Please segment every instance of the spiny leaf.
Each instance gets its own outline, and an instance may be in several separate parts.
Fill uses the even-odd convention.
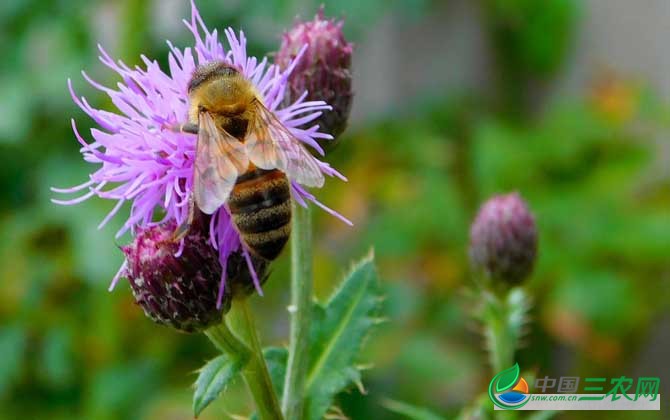
[[[335,395],[348,386],[360,381],[360,373],[355,364],[363,341],[376,322],[381,300],[380,292],[372,253],[356,264],[325,305],[315,304],[310,335],[310,361],[306,383],[306,391],[305,418],[310,419],[321,419],[330,406]]]
[[[193,409],[196,417],[213,401],[216,399],[223,390],[241,370],[244,365],[240,358],[232,358],[227,355],[221,355],[211,360],[199,370],[199,375],[195,383],[195,390],[193,400]]]
[[[517,287],[508,291],[501,297],[486,289],[474,293],[479,300],[476,311],[475,316],[483,325],[482,331],[485,339],[485,345],[489,354],[491,365],[496,366],[495,355],[501,351],[508,352],[512,354],[521,347],[523,339],[528,332],[530,321],[531,299],[523,288]]]
[[[506,300],[506,319],[507,327],[515,339],[518,348],[519,343],[527,332],[530,321],[529,313],[532,307],[531,299],[523,288],[514,288],[508,293]]]

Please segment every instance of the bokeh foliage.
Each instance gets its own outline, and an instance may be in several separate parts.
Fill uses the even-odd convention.
[[[398,116],[399,105],[392,104],[381,118],[366,120],[350,129],[331,161],[350,178],[347,184],[332,182],[318,197],[356,222],[352,230],[324,214],[317,213],[315,270],[318,296],[327,297],[349,262],[375,246],[388,319],[360,357],[375,366],[365,374],[366,396],[355,388],[337,401],[350,418],[403,418],[387,408],[416,404],[450,418],[478,398],[491,378],[481,338],[473,329],[463,289],[469,285],[466,250],[469,224],[478,204],[493,193],[519,190],[536,214],[540,232],[540,259],[528,288],[535,297],[532,332],[517,362],[533,374],[619,376],[623,374],[659,375],[663,372],[637,370],[664,365],[665,360],[642,363],[659,329],[667,325],[670,296],[670,178],[661,151],[669,136],[670,114],[666,102],[647,83],[604,74],[580,94],[543,103],[541,108],[525,93],[539,83],[551,83],[574,47],[574,32],[581,15],[577,2],[562,0],[544,2],[481,0],[482,22],[493,45],[499,79],[488,96],[448,90],[430,99],[418,98]],[[117,81],[96,62],[96,42],[102,38],[127,63],[138,63],[141,52],[164,63],[167,55],[166,36],[180,46],[191,42],[184,28],[155,21],[158,4],[132,0],[113,2],[7,0],[0,3],[0,92],[0,238],[0,418],[160,419],[190,417],[193,372],[216,353],[204,337],[178,334],[147,321],[123,283],[111,294],[105,288],[123,259],[112,236],[119,219],[100,232],[95,227],[112,204],[97,199],[67,209],[51,204],[49,186],[69,186],[84,180],[91,167],[82,162],[69,125],[73,117],[84,134],[92,122],[72,104],[65,85],[68,76],[92,104],[112,108],[108,100],[84,85],[78,71],[85,68],[94,78],[113,84]],[[244,26],[256,54],[275,50],[279,34],[298,11],[308,18],[319,6],[313,1],[276,0],[267,2],[201,2],[201,13],[212,27]],[[346,32],[355,43],[381,15],[380,8],[419,23],[439,2],[345,1],[327,3],[326,13],[347,16]],[[285,345],[288,261],[285,255],[276,263],[264,297],[254,300],[267,344]],[[223,413],[249,413],[251,407],[239,383],[202,415],[219,419]],[[563,418],[587,418],[573,412]],[[188,13],[184,4],[176,16]]]

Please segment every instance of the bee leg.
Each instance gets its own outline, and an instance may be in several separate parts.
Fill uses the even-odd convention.
[[[172,126],[170,128],[173,132],[186,133],[194,134],[198,134],[199,128],[197,124],[195,124],[188,122],[189,123],[180,124]]]
[[[182,240],[187,234],[190,230],[193,223],[195,211],[195,203],[192,194],[189,199],[188,208],[188,215],[186,220],[177,228],[173,234],[172,238],[173,242],[178,242]]]

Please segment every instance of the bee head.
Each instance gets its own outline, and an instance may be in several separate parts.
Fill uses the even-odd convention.
[[[249,81],[243,77],[238,69],[226,62],[216,61],[197,68],[194,73],[188,87],[191,104],[192,115],[196,115],[201,112],[207,112],[221,115],[225,117],[232,117],[244,113],[255,94]]]
[[[191,93],[197,88],[211,81],[225,79],[239,75],[239,71],[230,64],[223,61],[214,61],[197,67],[193,74],[188,86],[188,92]]]

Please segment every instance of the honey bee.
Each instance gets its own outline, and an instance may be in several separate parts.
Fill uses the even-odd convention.
[[[297,139],[264,104],[259,93],[249,81],[234,67],[224,62],[217,61],[198,67],[188,85],[190,104],[188,122],[178,127],[179,131],[197,134],[197,141],[193,180],[193,192],[190,199],[188,220],[175,231],[175,239],[181,239],[190,229],[195,207],[206,214],[212,214],[223,205],[227,206],[244,246],[254,255],[267,260],[276,259],[289,238],[291,228],[290,179],[309,187],[321,187],[324,183],[324,177],[316,160]]]

